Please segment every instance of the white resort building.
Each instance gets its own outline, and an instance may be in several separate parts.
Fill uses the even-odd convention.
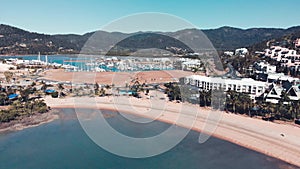
[[[266,49],[265,52],[265,56],[270,57],[270,58],[275,60],[281,62],[281,65],[287,67],[294,67],[297,69],[300,65],[300,55],[298,55],[296,50],[286,48],[279,46],[273,46],[269,49]]]
[[[268,83],[259,81],[256,81],[250,78],[234,79],[229,79],[218,77],[210,77],[198,75],[192,75],[184,78],[184,83],[187,84],[194,86],[200,89],[201,90],[211,90],[220,89],[225,91],[232,90],[239,92],[246,93],[250,95],[252,99],[261,95],[265,92],[266,88],[268,88]]]
[[[189,60],[182,63],[182,70],[186,70],[190,71],[194,68],[198,68],[196,67],[200,68],[201,64],[201,61],[198,59],[192,59],[194,60]]]

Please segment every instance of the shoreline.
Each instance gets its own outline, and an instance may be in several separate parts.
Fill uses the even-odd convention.
[[[252,118],[234,114],[230,114],[216,110],[212,110],[207,108],[203,108],[188,104],[185,105],[188,109],[197,107],[198,113],[193,125],[191,128],[190,127],[194,115],[186,113],[180,114],[184,119],[177,121],[181,104],[170,102],[165,102],[166,106],[162,113],[159,116],[155,113],[148,112],[144,113],[141,111],[148,111],[149,106],[145,105],[146,100],[140,99],[133,99],[130,101],[131,105],[115,105],[112,97],[97,98],[81,97],[82,98],[66,98],[57,100],[50,98],[45,99],[46,103],[52,108],[57,108],[61,109],[66,108],[86,108],[91,109],[117,111],[122,113],[135,115],[149,119],[156,120],[170,124],[174,124],[181,127],[189,128],[200,133],[208,134],[212,134],[212,136],[255,151],[286,162],[296,166],[300,166],[300,129],[298,126],[294,126],[287,124],[281,124],[264,121],[260,119]],[[220,121],[214,121],[217,119],[207,119],[208,113],[221,113],[222,117]],[[204,125],[217,125],[213,132],[202,130]],[[76,99],[76,105],[74,105],[74,100]],[[119,98],[128,98],[119,96]],[[87,101],[91,98],[91,102]]]
[[[52,109],[48,112],[41,114],[36,114],[32,116],[26,117],[22,117],[21,119],[13,120],[9,122],[4,123],[0,123],[0,134],[3,133],[19,131],[29,128],[35,127],[39,126],[43,124],[49,123],[57,119],[59,119],[59,115],[57,113],[56,115],[57,111],[58,110]]]
[[[282,124],[265,121],[257,118],[252,118],[245,116],[223,112],[217,110],[213,110],[186,103],[177,103],[166,101],[163,110],[154,108],[153,110],[160,111],[164,111],[159,114],[149,112],[150,106],[146,104],[150,100],[131,98],[130,104],[116,104],[115,99],[130,99],[125,96],[120,96],[116,97],[98,97],[94,98],[88,97],[83,97],[75,98],[71,97],[60,99],[48,97],[44,100],[52,109],[48,112],[43,114],[39,114],[10,122],[5,124],[4,123],[0,124],[0,133],[13,132],[22,130],[27,128],[36,127],[53,121],[62,117],[57,113],[58,109],[70,108],[75,109],[85,109],[105,110],[134,115],[153,120],[157,120],[166,123],[175,125],[193,130],[197,132],[210,135],[216,138],[221,139],[246,148],[266,155],[286,162],[299,167],[300,165],[300,127],[288,124]],[[222,115],[220,119],[207,118],[209,113],[218,113]],[[206,125],[214,125],[217,127],[212,131],[207,131],[202,128]],[[187,111],[194,110],[197,109],[197,115],[192,114]],[[178,120],[178,115],[179,115],[184,119]],[[183,104],[185,109],[181,109]]]

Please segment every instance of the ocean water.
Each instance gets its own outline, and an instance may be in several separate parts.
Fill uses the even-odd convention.
[[[84,132],[76,118],[76,115],[72,109],[63,109],[60,113],[61,118],[50,123],[20,131],[0,134],[0,169],[65,169],[67,168],[74,169],[78,168],[83,169],[141,169],[205,169],[259,169],[298,168],[284,162],[222,140],[215,138],[211,138],[202,145],[197,142],[200,133],[191,130],[182,142],[168,152],[152,157],[140,159],[125,158],[109,153],[95,144]],[[104,111],[110,116],[106,119],[110,125],[120,132],[135,137],[147,137],[155,135],[167,129],[169,124],[156,121],[146,124],[140,124],[129,121],[119,114],[115,112]]]

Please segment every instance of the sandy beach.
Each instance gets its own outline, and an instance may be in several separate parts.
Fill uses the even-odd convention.
[[[64,70],[60,69],[54,69],[52,70],[48,70],[44,72],[41,74],[43,79],[59,81],[70,81],[78,83],[94,83],[96,82],[100,84],[107,84],[124,85],[125,81],[129,83],[132,79],[137,78],[142,83],[161,83],[173,81],[176,79],[194,74],[194,73],[180,70],[176,70],[154,71],[132,72],[97,72],[99,73],[93,72],[65,72]]]
[[[209,134],[211,133],[213,136],[245,147],[265,154],[282,160],[295,165],[300,166],[300,127],[286,124],[279,124],[265,121],[258,119],[232,114],[206,108],[202,108],[196,105],[192,105],[187,103],[179,103],[164,101],[155,98],[150,100],[133,98],[124,96],[119,96],[117,97],[97,97],[93,98],[89,97],[55,99],[48,97],[45,100],[47,104],[53,108],[84,108],[101,109],[116,110],[123,113],[128,113],[173,124],[184,127],[187,127],[197,131]],[[179,114],[180,116],[180,120],[178,120]]]

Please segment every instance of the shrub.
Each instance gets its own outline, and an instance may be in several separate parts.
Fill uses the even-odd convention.
[[[58,92],[54,92],[51,94],[52,98],[58,98]]]

